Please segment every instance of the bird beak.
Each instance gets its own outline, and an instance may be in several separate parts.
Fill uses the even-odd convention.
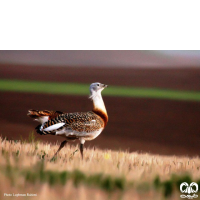
[[[103,87],[105,88],[109,86],[104,84]]]

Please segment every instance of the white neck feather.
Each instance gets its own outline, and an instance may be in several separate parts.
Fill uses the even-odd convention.
[[[103,100],[101,93],[101,91],[97,91],[97,92],[95,91],[94,90],[89,98],[91,98],[93,100],[94,110],[97,109],[103,111],[106,115],[107,113]]]

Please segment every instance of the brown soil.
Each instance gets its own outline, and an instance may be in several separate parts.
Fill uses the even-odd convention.
[[[86,146],[110,149],[135,151],[161,154],[182,155],[188,155],[193,156],[200,155],[199,147],[200,139],[200,128],[199,124],[200,106],[200,102],[193,102],[162,100],[150,99],[129,98],[109,97],[104,97],[109,116],[109,121],[106,128],[99,137],[90,142],[86,142]],[[188,90],[200,90],[200,85],[199,80],[200,70],[196,69],[168,70],[143,70],[119,69],[79,68],[69,68],[25,67],[15,66],[7,67],[2,65],[0,68],[0,78],[20,79],[50,81],[82,82],[89,83],[98,81],[109,84],[122,85],[129,85],[151,87],[159,87]],[[85,96],[54,95],[8,92],[0,92],[0,117],[1,135],[8,137],[10,139],[20,139],[20,137],[27,138],[29,134],[37,124],[30,119],[26,115],[28,109],[40,109],[59,110],[68,112],[83,111],[91,110],[92,102]],[[54,136],[44,136],[36,135],[40,140],[51,142],[62,141],[62,138]]]
[[[200,68],[180,68],[172,69],[168,68],[164,69],[144,69],[122,68],[101,68],[95,67],[91,68],[83,67],[55,67],[25,66],[4,64],[0,64],[0,78],[14,79],[33,80],[44,81],[65,82],[90,83],[98,81],[110,85],[132,86],[139,87],[145,87],[166,88],[170,89],[191,90],[200,90]]]

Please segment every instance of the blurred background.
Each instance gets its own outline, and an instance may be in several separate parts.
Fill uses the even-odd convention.
[[[89,91],[89,85],[93,82],[100,82],[109,85],[109,88],[103,91],[103,97],[109,116],[109,121],[106,128],[99,137],[92,141],[86,143],[86,147],[96,147],[104,149],[122,150],[153,153],[165,155],[184,155],[195,156],[200,155],[199,147],[200,139],[200,129],[199,125],[200,111],[200,51],[0,51],[0,119],[1,135],[9,139],[18,140],[22,138],[27,138],[38,124],[26,116],[28,109],[49,110],[58,110],[67,112],[88,111],[92,109],[92,102],[88,99]],[[78,84],[77,94],[74,94],[66,88],[58,95],[53,88],[58,83],[74,83]],[[62,138],[54,136],[43,136],[37,135],[37,138],[43,141],[55,143],[63,141]],[[44,83],[50,88],[42,90],[40,87]],[[87,86],[87,92],[80,91]]]

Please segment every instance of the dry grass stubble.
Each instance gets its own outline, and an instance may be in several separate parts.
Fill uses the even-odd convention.
[[[164,156],[145,154],[140,154],[136,152],[130,153],[129,152],[94,149],[84,149],[84,160],[82,160],[77,146],[69,145],[63,148],[56,159],[52,161],[49,161],[58,148],[58,145],[45,144],[34,140],[29,142],[11,141],[4,140],[0,138],[0,162],[1,168],[0,179],[1,197],[5,193],[37,193],[37,199],[55,199],[59,197],[60,199],[69,197],[72,199],[93,199],[116,199],[120,198],[127,199],[137,198],[148,199],[156,199],[162,196],[162,191],[156,190],[153,185],[156,177],[159,177],[158,183],[168,181],[174,173],[179,176],[184,176],[188,174],[192,180],[198,180],[200,176],[200,160],[198,157],[194,158],[171,156]],[[62,184],[56,184],[58,175],[61,179]],[[171,196],[172,200],[177,198],[176,192]],[[62,176],[66,176],[66,180],[62,181]],[[12,197],[6,197],[6,199],[12,199]],[[103,183],[96,183],[101,180]],[[25,197],[18,197],[23,199]],[[42,163],[42,171],[41,164],[37,163]],[[167,192],[171,195],[170,191]],[[38,179],[34,177],[39,177]]]

